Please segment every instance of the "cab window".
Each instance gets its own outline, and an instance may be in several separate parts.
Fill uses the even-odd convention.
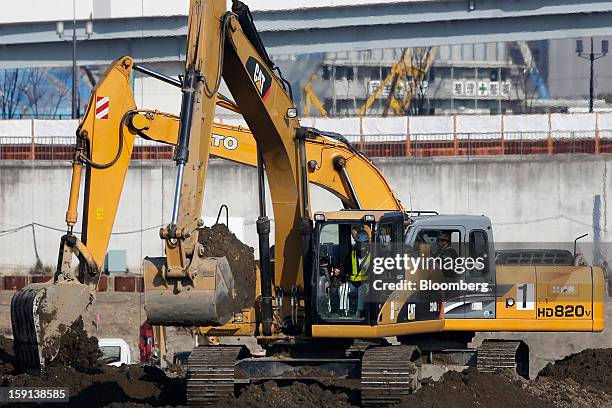
[[[458,256],[461,256],[462,252],[461,237],[461,233],[459,230],[447,229],[423,229],[418,232],[414,245],[414,249],[418,251],[423,244],[429,246],[431,255],[435,255],[441,251],[441,242],[450,237],[450,246],[454,249]]]
[[[474,259],[480,258],[484,260],[484,269],[475,269],[471,271],[471,274],[475,276],[483,276],[488,274],[489,270],[489,247],[487,235],[485,231],[479,230],[475,230],[470,232],[470,238],[469,247],[470,257]]]
[[[321,226],[319,232],[318,263],[314,283],[316,287],[316,309],[319,318],[324,321],[347,322],[359,322],[367,318],[367,310],[366,306],[368,273],[372,255],[372,233],[374,225],[356,222],[327,223]]]

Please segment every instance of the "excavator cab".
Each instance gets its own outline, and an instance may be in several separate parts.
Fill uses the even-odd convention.
[[[403,241],[404,226],[408,219],[402,211],[381,211],[346,210],[314,214],[314,255],[312,283],[315,292],[313,298],[314,324],[329,325],[347,324],[375,326],[379,324],[439,320],[441,299],[431,299],[425,294],[401,283],[418,276],[396,262],[398,258],[403,259],[405,255],[416,255]]]
[[[367,283],[372,254],[372,231],[375,225],[372,221],[348,219],[325,221],[325,214],[316,214],[315,219],[319,218],[315,230],[316,243],[315,248],[314,278],[315,280],[318,317],[322,320],[333,322],[362,322],[367,320],[369,316],[365,303],[367,294],[365,290]]]

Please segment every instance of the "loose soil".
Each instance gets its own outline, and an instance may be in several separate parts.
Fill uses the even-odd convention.
[[[255,299],[256,277],[256,263],[254,259],[254,249],[243,243],[223,224],[217,224],[211,227],[204,227],[199,229],[198,241],[204,248],[204,256],[209,257],[226,257],[234,277],[235,295],[233,310],[238,312],[244,308],[253,307]]]
[[[349,400],[346,390],[336,387],[325,386],[321,384],[315,383],[306,384],[301,382],[294,382],[290,385],[283,386],[273,381],[268,381],[263,383],[248,385],[234,401],[223,401],[219,406],[230,406],[242,408],[279,407],[288,408],[292,407],[309,408],[343,408],[352,406]]]
[[[554,363],[550,363],[539,373],[538,377],[547,377],[561,381],[571,380],[585,387],[589,387],[612,395],[612,349],[588,349],[579,353],[571,355]]]
[[[80,350],[74,352],[60,351],[60,356],[70,362],[71,366],[60,366],[54,360],[53,364],[45,366],[40,375],[31,375],[17,372],[13,367],[15,357],[12,348],[12,341],[0,336],[0,387],[64,387],[69,389],[70,403],[57,405],[64,407],[104,407],[114,403],[121,403],[121,406],[177,406],[184,405],[184,378],[168,378],[163,371],[155,367],[134,365],[130,366],[112,367],[101,365],[96,361],[92,361],[93,355],[98,356],[100,351],[95,351],[89,359],[83,354],[95,340],[97,350],[97,339],[83,337],[82,325],[76,325],[77,333],[62,341],[63,345],[70,344]],[[79,338],[84,344],[78,345],[72,342]]]
[[[98,345],[98,339],[95,337],[89,337],[84,329],[82,318],[78,318],[61,338],[58,354],[53,361],[49,364],[53,366],[65,366],[77,368],[95,368],[99,366],[98,360],[102,355]]]
[[[449,372],[444,375],[439,382],[429,382],[425,384],[415,393],[410,395],[395,407],[461,408],[466,407],[499,407],[502,401],[504,407],[513,408],[554,408],[553,404],[531,394],[527,389],[526,382],[519,377],[504,372],[494,373],[482,373],[472,367],[462,372]]]
[[[397,407],[459,408],[468,407],[490,408],[507,407],[601,407],[612,407],[612,393],[609,387],[612,383],[612,371],[609,359],[612,349],[599,350],[587,350],[559,361],[543,370],[536,380],[528,381],[509,373],[481,373],[474,369],[469,369],[461,373],[448,371],[439,382],[426,382],[423,387],[400,403]],[[46,366],[40,376],[16,373],[13,367],[14,359],[11,340],[0,337],[0,386],[44,386],[67,387],[71,396],[68,407],[114,407],[119,408],[171,406],[182,407],[185,403],[185,379],[180,377],[170,378],[159,368],[134,366],[111,367],[99,365],[84,357],[81,352],[67,359],[72,366]],[[358,382],[353,380],[332,380],[300,382],[285,379],[252,384],[239,389],[236,398],[229,401],[222,401],[218,406],[233,406],[241,408],[277,407],[282,408],[334,408],[358,406]],[[66,343],[85,351],[95,338],[82,337],[77,324],[75,337]],[[74,343],[78,339],[87,346],[80,346]]]

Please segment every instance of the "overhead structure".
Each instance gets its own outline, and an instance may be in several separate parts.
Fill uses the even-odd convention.
[[[350,51],[383,48],[425,47],[452,44],[507,41],[523,41],[612,35],[612,1],[593,1],[577,0],[561,3],[551,0],[518,1],[504,0],[485,0],[474,2],[451,0],[411,1],[267,11],[256,11],[253,16],[270,55]],[[175,61],[184,60],[187,23],[187,16],[142,17],[99,19],[94,14],[95,30],[90,40],[79,47],[79,63],[83,65],[108,64],[122,54],[130,54],[139,62]],[[71,48],[55,36],[56,21],[4,25],[0,31],[0,43],[4,47],[0,56],[0,68],[55,66],[70,66]]]

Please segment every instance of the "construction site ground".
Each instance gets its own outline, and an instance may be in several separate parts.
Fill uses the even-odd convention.
[[[459,372],[448,372],[438,381],[426,382],[418,391],[399,403],[397,407],[498,407],[502,404],[507,407],[612,407],[612,349],[589,349],[546,366],[535,379],[528,381],[509,373],[481,373],[472,368]],[[0,336],[0,387],[65,387],[69,389],[70,401],[66,406],[83,407],[144,407],[185,406],[185,380],[183,376],[169,375],[156,367],[135,365],[118,367],[110,367],[91,363],[81,354],[90,352],[86,346],[81,351],[77,344],[70,343],[73,351],[62,364],[46,367],[40,376],[15,373],[13,365],[12,341]],[[221,402],[218,406],[254,407],[276,407],[325,408],[359,406],[359,384],[357,380],[337,380],[317,382],[301,382],[280,380],[249,384],[237,390],[237,396],[234,400]]]
[[[608,329],[602,333],[524,333],[511,336],[525,339],[531,348],[531,381],[504,373],[484,374],[472,369],[462,372],[449,372],[438,382],[426,382],[421,389],[397,406],[410,407],[499,407],[501,402],[506,407],[612,407],[612,338]],[[185,402],[185,381],[183,376],[167,375],[158,368],[138,365],[118,367],[88,366],[91,360],[76,357],[73,366],[84,365],[88,367],[51,366],[46,369],[41,376],[35,376],[15,373],[13,366],[12,341],[5,336],[10,336],[9,304],[13,291],[2,291],[0,295],[0,319],[3,335],[0,339],[0,386],[41,386],[68,387],[71,395],[69,406],[114,407],[183,406]],[[316,382],[298,382],[290,380],[277,380],[250,384],[237,389],[237,398],[226,406],[249,407],[338,407],[359,406],[359,383],[355,380],[339,380]],[[138,358],[138,328],[145,318],[141,294],[101,293],[97,300],[97,324],[94,335],[101,337],[120,337],[128,340],[133,350],[133,358]],[[169,339],[170,352],[191,350],[191,336],[185,331],[171,329]],[[484,338],[500,337],[500,334],[482,333],[477,336],[476,344]],[[90,343],[78,348],[72,337],[72,349],[90,352]],[[608,321],[612,321],[612,306],[608,301],[607,314]]]

